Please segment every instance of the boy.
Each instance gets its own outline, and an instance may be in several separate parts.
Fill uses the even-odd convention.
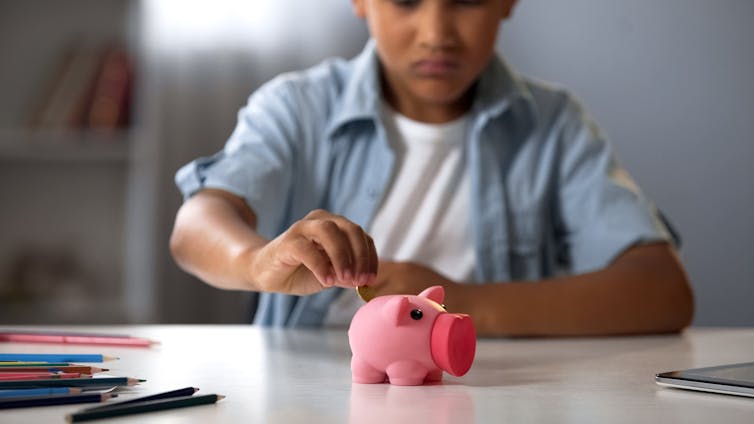
[[[596,335],[678,331],[690,323],[693,308],[691,289],[659,215],[619,165],[596,127],[568,93],[526,80],[512,72],[493,52],[499,23],[510,16],[515,0],[352,0],[356,15],[366,20],[373,40],[352,62],[330,61],[302,73],[283,75],[259,89],[240,112],[238,125],[222,153],[199,159],[180,169],[175,179],[187,200],[178,212],[171,242],[172,255],[183,268],[219,288],[262,291],[255,322],[266,325],[307,326],[346,325],[360,304],[353,287],[369,285],[379,294],[413,293],[436,283],[445,286],[447,310],[471,314],[479,335]]]

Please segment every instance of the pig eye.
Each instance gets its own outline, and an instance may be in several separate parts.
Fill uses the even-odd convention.
[[[423,312],[419,309],[415,309],[410,312],[410,314],[411,318],[415,320],[420,320],[423,316]]]

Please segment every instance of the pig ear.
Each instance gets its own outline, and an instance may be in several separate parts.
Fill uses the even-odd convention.
[[[444,287],[437,285],[439,286],[433,286],[426,289],[419,294],[420,297],[424,297],[434,301],[437,303],[442,305],[444,301]]]
[[[383,315],[388,322],[396,326],[402,326],[410,318],[409,314],[410,304],[408,298],[405,296],[397,296],[387,301],[382,308]]]

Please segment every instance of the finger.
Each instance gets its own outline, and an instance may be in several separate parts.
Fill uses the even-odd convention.
[[[365,233],[365,234],[369,248],[370,260],[370,264],[367,285],[371,285],[375,284],[378,271],[379,260],[376,248],[373,239],[370,235]]]
[[[291,243],[290,251],[291,259],[301,264],[308,269],[323,286],[328,287],[332,286],[336,283],[336,278],[333,271],[331,263],[326,253],[315,243],[305,238],[301,237]]]
[[[360,226],[343,218],[336,221],[349,240],[353,256],[353,261],[351,265],[352,278],[351,282],[353,286],[362,285],[366,284],[371,266],[371,259],[370,248],[366,234]]]
[[[348,237],[336,223],[328,219],[310,219],[312,220],[302,221],[302,235],[320,246],[329,260],[335,272],[337,279],[343,281],[352,278],[352,270],[353,254],[350,241]]]

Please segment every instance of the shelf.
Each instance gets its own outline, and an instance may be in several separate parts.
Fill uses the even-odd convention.
[[[129,143],[130,133],[126,131],[62,131],[0,130],[0,162],[32,162],[81,163],[119,163],[126,164],[129,160]]]

